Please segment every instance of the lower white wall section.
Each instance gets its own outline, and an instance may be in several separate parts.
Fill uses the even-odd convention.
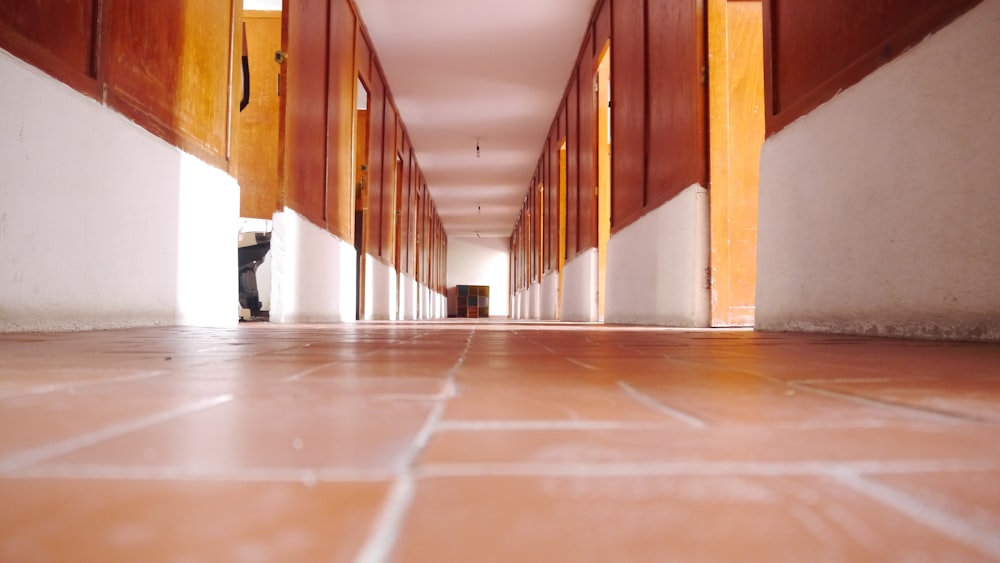
[[[643,324],[679,327],[707,327],[710,322],[710,293],[706,286],[709,251],[709,223],[708,194],[702,186],[692,185],[668,202],[611,236],[608,246],[607,267],[607,293],[605,303],[605,321],[609,323]]]
[[[403,274],[400,279],[401,288],[400,289],[401,294],[400,299],[400,318],[403,320],[415,320],[417,317],[417,284],[414,278],[408,274]]]
[[[985,0],[977,8],[768,140],[762,154],[756,327],[769,330],[797,330],[921,337],[1000,340],[1000,144],[1000,110],[1000,59],[997,55],[997,39],[1000,35],[1000,0]]]
[[[275,214],[271,241],[272,285],[270,321],[284,323],[350,321],[355,319],[356,291],[356,252],[353,245],[339,239],[324,229],[312,224],[293,210],[288,209]]]
[[[530,285],[528,292],[529,300],[529,319],[538,320],[541,318],[541,283],[535,282]]]
[[[366,261],[366,310],[365,319],[370,320],[397,320],[396,309],[397,276],[394,268],[369,255]]]
[[[564,276],[562,298],[562,320],[574,322],[593,322],[598,320],[598,250],[594,248],[580,254],[565,264],[563,271]]]
[[[540,320],[558,320],[559,278],[559,273],[550,273],[543,276],[541,285],[540,306]]]
[[[0,145],[0,331],[72,330],[159,325],[231,326],[238,322],[236,243],[239,226],[239,188],[233,177],[162,141],[116,113],[0,50],[0,106],[3,110]]]

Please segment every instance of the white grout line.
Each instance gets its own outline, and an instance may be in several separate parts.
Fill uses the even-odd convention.
[[[452,431],[508,431],[549,430],[620,430],[669,429],[674,428],[661,422],[635,422],[588,420],[456,420],[441,422],[436,429],[441,432]]]
[[[652,397],[635,389],[623,381],[619,381],[618,386],[629,395],[644,405],[660,413],[670,416],[695,428],[703,429],[707,427],[707,423],[699,418],[667,405]]]
[[[474,325],[466,341],[466,345],[456,362],[448,372],[445,386],[437,401],[403,457],[393,485],[379,515],[367,540],[355,559],[355,563],[383,563],[389,560],[395,548],[407,514],[414,498],[416,487],[415,465],[420,454],[425,449],[441,421],[449,399],[455,396],[457,388],[455,382],[457,372],[464,362],[470,350],[476,329]]]
[[[150,416],[114,425],[76,437],[53,443],[0,459],[0,474],[10,472],[55,457],[139,430],[176,418],[214,407],[232,400],[234,395],[222,395],[216,397],[155,414]]]
[[[69,391],[80,388],[106,384],[138,381],[164,375],[171,372],[165,370],[148,372],[103,379],[62,383],[55,383],[38,387],[24,391],[20,391],[9,393],[0,393],[0,400],[45,394],[60,391]]]
[[[835,398],[869,406],[893,409],[919,415],[940,421],[946,421],[953,424],[957,422],[969,422],[991,424],[996,424],[996,422],[980,416],[945,411],[919,405],[900,403],[889,400],[872,397],[811,385],[802,385],[775,380],[793,389],[808,392],[827,397]],[[762,379],[770,381],[771,378],[755,374]]]
[[[311,374],[336,365],[340,362],[328,362],[299,372],[281,379],[280,382],[292,382],[297,381]]]
[[[125,466],[90,464],[41,464],[3,475],[1,479],[57,479],[159,481],[221,481],[279,483],[300,483],[304,484],[356,482],[382,482],[389,481],[396,475],[390,470],[292,468],[253,467],[203,467],[167,466]]]
[[[894,382],[891,378],[882,377],[880,378],[836,378],[824,379],[820,378],[808,379],[797,379],[787,380],[786,383],[791,384],[801,384],[805,385],[824,384],[862,383],[883,383]],[[908,379],[905,381],[913,381],[913,379]],[[902,380],[894,380],[897,381],[904,381]]]
[[[802,476],[838,476],[846,473],[859,474],[918,474],[1000,470],[1000,462],[979,462],[910,460],[890,461],[868,460],[849,462],[812,461],[788,462],[721,461],[717,462],[700,461],[649,463],[449,463],[422,466],[418,471],[419,477],[555,477],[578,478],[633,477],[715,477],[750,476],[773,477]]]
[[[959,517],[932,506],[908,494],[873,481],[857,474],[843,473],[836,476],[838,482],[886,506],[891,508],[917,522],[962,542],[993,558],[1000,559],[1000,534],[995,530],[975,525],[974,520]]]
[[[574,364],[589,370],[597,371],[598,369],[597,367],[587,363],[577,360],[573,358],[566,358],[567,361]]]

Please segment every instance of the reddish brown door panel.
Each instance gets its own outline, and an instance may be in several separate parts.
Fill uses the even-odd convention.
[[[764,5],[767,125],[769,135],[810,111],[842,89],[850,86],[927,35],[978,3],[980,0],[817,0],[806,2],[787,0],[765,0]]]
[[[612,30],[611,11],[611,0],[601,0],[600,6],[597,10],[593,28],[593,32],[594,42],[592,46],[592,55],[595,59],[600,55],[604,45],[611,39]]]
[[[596,192],[597,180],[596,140],[597,125],[596,120],[595,66],[593,57],[587,54],[593,52],[592,44],[593,40],[589,40],[585,45],[584,50],[585,55],[580,62],[577,74],[578,95],[578,145],[579,149],[578,180],[577,226],[578,230],[577,249],[580,253],[598,246],[597,229],[597,196]]]
[[[614,0],[612,4],[613,14],[613,41],[611,50],[612,94],[613,117],[612,124],[612,157],[613,161],[612,178],[612,230],[617,231],[626,225],[626,221],[640,214],[644,206],[645,178],[645,143],[646,119],[644,8],[644,0]]]
[[[562,113],[561,108],[549,136],[547,150],[549,155],[550,163],[548,174],[548,184],[547,188],[549,195],[548,203],[549,215],[551,219],[550,232],[552,252],[549,257],[549,270],[558,272],[559,266],[559,243],[560,215],[559,199],[560,181],[559,177],[560,169],[560,147],[564,134],[560,126]]]
[[[702,82],[706,74],[703,0],[688,0],[675,2],[648,2],[648,69],[649,101],[648,105],[649,151],[646,202],[646,208],[654,209],[694,183],[706,184],[707,155],[706,140],[706,84]]]
[[[109,105],[159,136],[218,166],[225,166],[227,155],[232,7],[231,2],[206,2],[199,0],[178,0],[174,2],[149,2],[145,0],[117,0],[111,4],[110,34],[101,41],[107,45],[102,62],[107,76]]]
[[[366,84],[371,84],[371,73],[372,57],[371,50],[366,35],[359,33],[357,37],[356,54],[356,59],[357,71]]]
[[[97,65],[95,46],[97,34],[97,0],[0,0],[0,46],[14,54],[48,72],[58,79],[91,95],[97,95],[96,75]]]
[[[410,231],[411,222],[410,217],[410,211],[413,204],[412,200],[413,178],[413,158],[409,142],[404,135],[403,148],[403,182],[400,205],[399,228],[400,238],[398,242],[400,248],[398,270],[403,273],[410,273],[411,269],[409,261],[411,240]]]
[[[570,260],[578,255],[579,189],[579,153],[580,149],[579,138],[579,103],[577,73],[574,73],[567,94],[566,102],[567,112],[567,202],[566,247],[566,260]]]
[[[329,146],[327,157],[328,174],[326,210],[329,231],[346,242],[353,239],[354,190],[352,183],[353,169],[352,149],[354,133],[355,103],[353,103],[357,87],[354,71],[356,17],[348,0],[334,0],[330,5],[330,38],[328,116],[328,140]]]
[[[328,22],[328,3],[323,0],[297,0],[289,3],[289,9],[285,13],[288,29],[287,87],[284,92],[286,98],[285,165],[285,183],[286,205],[304,216],[316,225],[325,226],[327,135],[326,127],[327,121]]]
[[[379,254],[383,261],[394,266],[393,248],[394,242],[395,220],[396,167],[398,118],[394,107],[387,102],[385,116],[385,136],[383,146],[383,167],[382,174],[381,207],[382,213],[381,224],[382,232],[380,238]]]
[[[386,127],[386,96],[384,83],[379,73],[374,73],[372,77],[369,104],[371,111],[368,171],[367,217],[367,247],[369,254],[376,256],[380,254],[381,244],[383,212],[382,208],[383,170],[385,133]]]

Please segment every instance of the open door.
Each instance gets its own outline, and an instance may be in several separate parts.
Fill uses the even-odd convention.
[[[757,233],[757,204],[760,152],[764,139],[764,74],[762,4],[760,0],[735,1],[709,0],[709,22],[710,78],[709,82],[711,237],[712,325],[719,327],[750,326],[754,325]]]
[[[365,302],[366,234],[366,219],[368,208],[368,165],[369,143],[369,91],[360,78],[357,81],[355,129],[355,140],[353,154],[355,177],[355,198],[354,243],[356,254],[356,321],[365,318]]]

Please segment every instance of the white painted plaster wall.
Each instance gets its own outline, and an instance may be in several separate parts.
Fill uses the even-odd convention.
[[[416,319],[416,298],[417,284],[413,277],[407,274],[403,274],[400,279],[401,288],[400,311],[400,318],[403,320],[412,320]]]
[[[543,275],[541,287],[541,295],[540,318],[543,320],[558,320],[558,295],[559,273],[552,273]]]
[[[598,249],[590,249],[566,263],[563,270],[562,320],[574,322],[594,322],[598,320]]]
[[[366,261],[366,320],[396,320],[396,272],[394,268],[369,255]]]
[[[231,326],[239,320],[235,259],[239,209],[239,188],[233,177],[162,141],[121,116],[0,50],[0,289],[0,331],[77,330],[132,326],[175,325]]]
[[[495,237],[475,238],[455,238],[448,239],[447,287],[459,285],[485,285],[490,287],[490,316],[508,316],[510,310],[508,306],[510,293],[509,282],[509,243],[507,239]]]
[[[1000,96],[1000,0],[986,0],[971,12],[766,141],[762,157],[756,327],[767,330],[797,330],[921,337],[1000,340]]]
[[[282,11],[282,0],[244,0],[243,6],[244,10],[275,11]]]
[[[641,324],[680,327],[706,327],[710,322],[710,293],[706,286],[706,272],[709,256],[709,219],[708,194],[702,186],[693,184],[674,198],[609,238],[607,264],[607,293],[605,301],[605,321],[609,323]]]
[[[287,323],[351,321],[355,319],[356,293],[356,252],[352,244],[343,241],[311,223],[293,210],[287,209],[274,215],[271,249],[272,271],[271,306],[270,321]]]
[[[530,302],[529,307],[529,318],[535,320],[541,319],[541,301],[542,297],[541,292],[541,284],[537,282],[530,284],[528,292]]]

